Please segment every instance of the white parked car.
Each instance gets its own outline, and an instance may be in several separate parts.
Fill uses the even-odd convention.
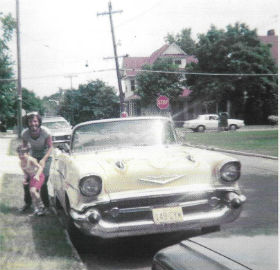
[[[72,128],[70,124],[65,118],[61,117],[46,117],[42,119],[42,126],[43,126],[47,127],[50,131],[52,136],[53,144],[70,143]]]
[[[199,115],[196,119],[185,121],[183,127],[186,128],[192,129],[193,131],[202,132],[206,130],[217,130],[218,128],[219,116],[216,114],[206,114],[202,115]],[[228,129],[231,130],[235,130],[245,126],[244,122],[243,120],[233,119],[228,119]]]

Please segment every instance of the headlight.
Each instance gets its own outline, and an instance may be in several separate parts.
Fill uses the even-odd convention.
[[[82,194],[86,196],[94,196],[98,195],[101,191],[102,185],[102,181],[100,177],[96,176],[89,176],[82,178],[80,181],[79,187]]]
[[[241,166],[240,162],[236,161],[238,162],[231,162],[224,164],[220,170],[220,178],[225,181],[228,182],[232,182],[238,180],[241,174],[240,172]]]

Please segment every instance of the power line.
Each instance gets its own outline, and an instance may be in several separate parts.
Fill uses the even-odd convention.
[[[265,74],[237,73],[200,73],[192,72],[176,71],[172,71],[156,70],[158,71],[153,70],[137,69],[121,69],[119,70],[126,71],[146,72],[155,73],[178,74],[194,75],[205,76],[247,76],[251,77],[258,76],[278,76],[278,74],[268,73],[269,74]],[[24,80],[33,79],[53,78],[54,77],[62,77],[67,76],[64,74],[55,74],[51,75],[48,75],[31,77],[27,77],[23,78]],[[115,71],[115,67],[110,69],[104,69],[89,71],[85,72],[73,73],[74,75],[78,75],[96,73],[102,72]],[[12,79],[10,79],[0,78],[0,82],[10,82],[18,80],[16,78]]]
[[[120,70],[127,71],[145,72],[154,73],[159,73],[174,74],[191,75],[210,76],[252,76],[278,76],[278,74],[272,74],[274,73],[268,74],[263,74],[253,73],[255,74],[249,73],[209,73],[195,72],[177,71],[154,70],[136,69],[122,69]]]
[[[54,77],[64,77],[68,75],[66,74],[54,74],[50,75],[37,76],[31,77],[24,77],[22,78],[23,80],[34,79],[53,78]],[[106,72],[111,71],[115,71],[115,68],[110,68],[112,69],[105,69],[95,70],[84,72],[72,73],[70,74],[76,75],[89,74],[93,73]],[[8,82],[17,81],[17,79],[16,78],[10,79],[0,78],[0,82]]]

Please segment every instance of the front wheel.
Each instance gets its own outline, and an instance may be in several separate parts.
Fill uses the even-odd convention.
[[[65,226],[67,230],[70,235],[76,234],[78,231],[78,230],[74,224],[74,223],[70,214],[70,205],[69,200],[66,194],[65,196],[65,200],[66,208],[64,212],[65,218],[64,216],[65,220]]]
[[[233,124],[229,126],[229,130],[233,131],[237,130],[237,126],[234,124]]]
[[[205,130],[205,126],[201,125],[197,127],[196,130],[198,132],[204,132]]]

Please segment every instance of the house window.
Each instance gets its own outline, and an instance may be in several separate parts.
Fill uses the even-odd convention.
[[[135,91],[135,80],[131,80],[131,91]]]
[[[176,59],[178,60],[175,60],[175,64],[177,65],[181,65],[182,61],[180,59]]]

